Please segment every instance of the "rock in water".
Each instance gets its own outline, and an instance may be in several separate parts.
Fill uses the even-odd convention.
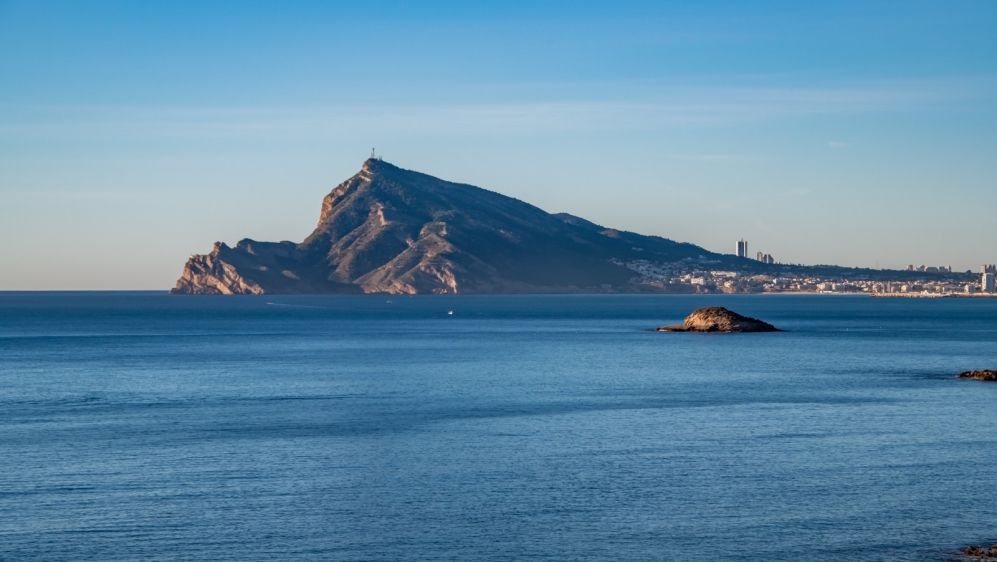
[[[978,370],[976,371],[968,371],[960,373],[956,376],[959,378],[970,378],[985,381],[997,381],[997,370]]]
[[[997,545],[992,545],[989,549],[985,546],[978,547],[970,546],[962,550],[961,553],[975,560],[997,560]]]
[[[665,326],[655,329],[659,331],[688,332],[715,332],[719,333],[740,332],[769,332],[782,331],[772,325],[757,319],[746,317],[722,307],[709,307],[696,310],[686,317],[683,324]]]

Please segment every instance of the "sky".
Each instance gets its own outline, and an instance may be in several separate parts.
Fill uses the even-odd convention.
[[[357,172],[373,147],[391,164],[520,198],[547,211],[571,213],[610,227],[690,242],[715,252],[732,253],[738,238],[784,262],[902,269],[908,265],[948,265],[962,271],[997,261],[997,4],[994,0],[773,2],[676,1],[640,2],[250,2],[0,1],[0,290],[169,289],[191,253],[208,253],[216,240],[302,240],[315,228],[323,195]]]

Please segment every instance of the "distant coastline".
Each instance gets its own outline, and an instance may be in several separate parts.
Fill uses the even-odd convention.
[[[978,298],[986,299],[991,298],[997,298],[997,293],[908,293],[873,293],[869,296],[880,298],[971,298],[969,299]]]

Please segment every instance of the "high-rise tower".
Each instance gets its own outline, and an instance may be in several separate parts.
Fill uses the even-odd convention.
[[[746,258],[748,257],[748,243],[743,238],[736,243],[736,253],[737,257],[741,257]]]

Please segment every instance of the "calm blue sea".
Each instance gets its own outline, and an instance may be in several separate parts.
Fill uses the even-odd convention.
[[[151,293],[0,293],[0,561],[123,560],[703,560],[820,561],[949,560],[958,547],[997,541],[997,385],[952,378],[961,370],[997,367],[997,299],[879,299],[839,296],[323,296],[185,297]],[[773,322],[787,333],[714,335],[647,332],[711,304]]]

